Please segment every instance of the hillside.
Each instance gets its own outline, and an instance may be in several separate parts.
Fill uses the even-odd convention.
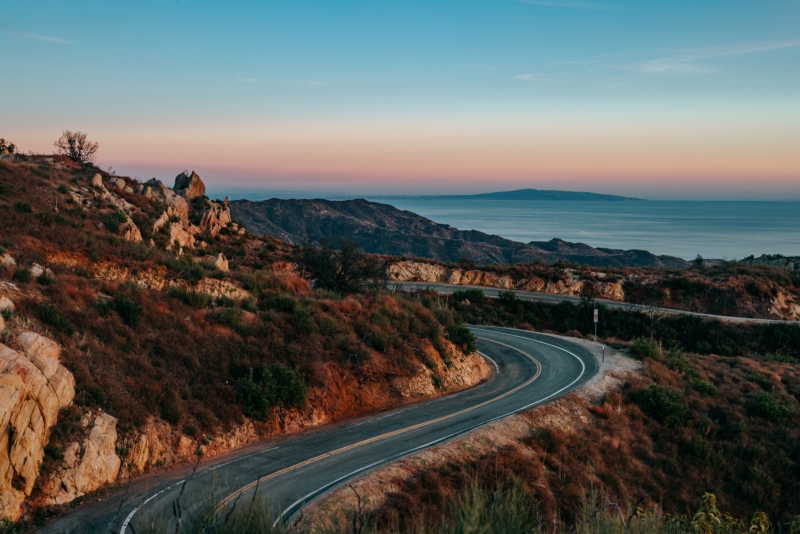
[[[72,502],[110,484],[119,483],[139,474],[215,455],[265,436],[279,435],[469,387],[490,376],[491,368],[476,354],[467,354],[449,340],[452,322],[441,322],[416,300],[379,291],[359,291],[341,294],[315,289],[296,271],[294,247],[271,237],[256,237],[232,221],[227,202],[211,202],[197,173],[180,173],[172,188],[155,179],[143,183],[55,156],[0,156],[0,313],[0,502],[2,517],[34,524]]]
[[[319,241],[327,238],[335,242],[344,239],[353,241],[370,253],[425,258],[446,262],[455,262],[463,258],[480,265],[491,265],[538,262],[551,263],[561,260],[571,263],[615,267],[638,266],[683,268],[690,264],[682,259],[666,256],[657,256],[645,251],[624,251],[593,248],[587,245],[569,243],[555,239],[549,242],[524,244],[474,230],[460,230],[445,224],[440,224],[411,212],[400,210],[392,206],[360,199],[343,201],[270,199],[256,202],[241,200],[230,202],[233,217],[252,233],[272,235],[290,243],[301,244],[308,240]]]

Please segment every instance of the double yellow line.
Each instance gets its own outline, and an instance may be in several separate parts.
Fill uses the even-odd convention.
[[[257,485],[294,470],[314,463],[326,458],[387,438],[395,436],[421,428],[464,414],[502,399],[528,386],[538,378],[542,369],[539,361],[529,354],[513,346],[491,339],[480,337],[476,338],[498,344],[522,354],[533,362],[537,368],[535,375],[524,383],[498,396],[466,409],[428,421],[379,435],[317,456],[264,476],[240,488],[226,497],[216,506],[215,513],[226,506],[238,496]]]

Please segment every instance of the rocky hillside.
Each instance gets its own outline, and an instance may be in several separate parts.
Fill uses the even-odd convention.
[[[723,264],[709,268],[677,270],[629,268],[625,269],[594,269],[586,267],[573,267],[538,265],[497,266],[489,269],[469,269],[432,262],[408,261],[393,261],[388,268],[389,280],[401,282],[410,281],[484,287],[586,297],[723,315],[793,320],[800,320],[800,277],[781,269],[765,265],[748,266],[737,263]]]
[[[282,434],[472,386],[491,375],[491,368],[477,355],[451,343],[452,317],[437,317],[415,299],[376,291],[341,295],[315,289],[293,269],[294,247],[275,238],[254,236],[231,220],[229,203],[208,200],[202,179],[194,172],[179,173],[172,188],[155,179],[143,183],[54,156],[6,156],[0,159],[0,422],[3,444],[0,448],[0,495],[3,517],[32,524],[79,497],[150,470],[213,455],[261,437]]]
[[[327,238],[335,242],[344,239],[354,241],[366,251],[371,253],[432,259],[445,262],[455,262],[463,258],[480,265],[567,261],[571,263],[595,266],[608,266],[688,267],[689,263],[681,259],[667,256],[657,256],[645,251],[625,251],[609,249],[596,249],[586,245],[569,243],[556,239],[549,242],[524,244],[474,230],[465,231],[435,222],[411,212],[397,209],[392,206],[359,199],[343,201],[271,199],[257,202],[241,200],[230,203],[233,215],[245,228],[254,233],[271,235],[288,242],[299,244],[308,240],[317,241]]]

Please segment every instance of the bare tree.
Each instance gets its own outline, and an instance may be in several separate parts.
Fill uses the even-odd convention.
[[[59,155],[64,155],[68,157],[72,160],[82,164],[94,162],[99,145],[99,143],[89,141],[86,133],[76,131],[76,132],[65,130],[60,137],[54,144]]]

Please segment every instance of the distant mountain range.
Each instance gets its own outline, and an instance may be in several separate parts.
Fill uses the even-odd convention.
[[[614,267],[639,266],[684,268],[690,265],[685,260],[669,256],[656,256],[646,251],[597,248],[578,243],[570,243],[557,239],[546,242],[523,243],[473,230],[460,230],[445,224],[440,224],[412,212],[397,209],[391,205],[367,201],[363,199],[339,201],[321,200],[290,200],[271,199],[260,201],[238,200],[229,202],[233,218],[254,233],[272,235],[289,242],[299,244],[307,240],[318,241],[327,238],[335,242],[345,239],[355,242],[366,252],[399,256],[427,258],[445,262],[454,262],[464,257],[479,265],[506,264],[540,261],[548,263],[564,260],[570,263]]]
[[[613,195],[584,192],[561,191],[555,190],[522,189],[510,191],[485,193],[469,195],[434,195],[402,196],[373,196],[369,198],[385,200],[402,198],[407,199],[426,199],[459,200],[469,199],[480,200],[515,200],[538,201],[642,201],[643,199]]]

